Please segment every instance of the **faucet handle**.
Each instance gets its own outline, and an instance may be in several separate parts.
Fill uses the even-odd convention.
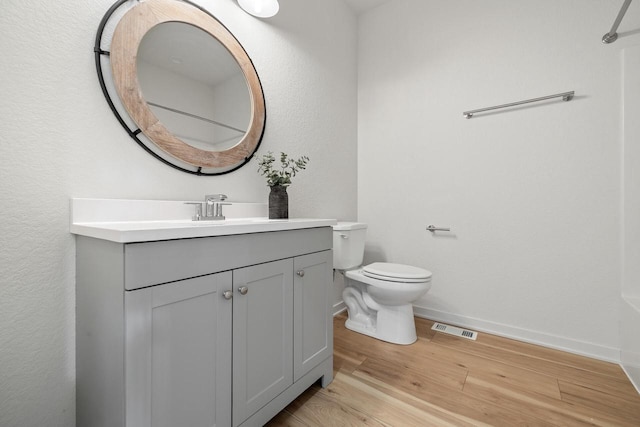
[[[205,200],[207,201],[211,200],[212,201],[223,201],[227,199],[227,196],[224,194],[213,194],[211,195],[207,195],[205,196]]]
[[[194,221],[200,221],[202,217],[202,203],[200,202],[185,202],[185,204],[195,205],[195,212],[191,219]]]
[[[222,213],[222,205],[229,205],[233,203],[223,201],[227,199],[227,196],[223,194],[214,194],[210,195],[205,195],[205,209],[204,215],[205,219],[210,220],[225,220],[225,217]]]

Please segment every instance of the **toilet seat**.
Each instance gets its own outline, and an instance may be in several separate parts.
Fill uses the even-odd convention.
[[[364,276],[374,279],[392,282],[405,283],[422,283],[430,280],[432,273],[428,271],[420,268],[402,264],[376,262],[363,267],[362,268],[362,272]]]

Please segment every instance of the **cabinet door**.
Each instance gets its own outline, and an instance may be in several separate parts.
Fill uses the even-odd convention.
[[[294,281],[294,382],[321,362],[332,355],[333,350],[332,305],[332,251],[324,251],[294,258],[294,267],[295,272]]]
[[[165,427],[185,426],[196,427],[229,426],[231,422],[231,331],[232,301],[224,298],[224,291],[231,290],[232,276],[230,272],[224,272],[133,291],[125,292],[126,376],[126,425],[132,427]]]
[[[292,352],[293,291],[292,287],[293,263],[292,258],[239,269],[233,271],[234,296],[233,317],[233,425],[237,426],[283,391],[293,383]]]

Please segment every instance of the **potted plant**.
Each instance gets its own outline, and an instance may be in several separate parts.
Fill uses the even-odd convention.
[[[270,188],[269,201],[269,219],[288,219],[288,200],[287,187],[292,183],[291,179],[299,172],[305,169],[309,159],[306,155],[296,159],[290,158],[285,152],[280,152],[280,162],[276,163],[276,158],[271,151],[259,157],[256,156],[258,161],[258,172],[267,179],[267,184]]]

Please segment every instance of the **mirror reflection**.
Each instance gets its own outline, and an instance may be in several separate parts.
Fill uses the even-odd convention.
[[[137,58],[137,75],[142,92],[153,113],[172,133],[190,146],[205,150],[219,151],[228,149],[238,144],[247,131],[251,117],[250,93],[243,73],[236,61],[226,48],[208,33],[195,26],[180,22],[165,22],[154,27],[144,35],[139,47]]]
[[[129,0],[117,0],[105,15],[99,26],[94,51],[99,80],[107,101],[118,121],[132,138],[148,153],[164,163],[181,171],[198,175],[218,175],[231,172],[247,164],[259,146],[264,132],[266,116],[264,95],[261,84],[253,63],[240,43],[226,27],[205,10],[186,0],[148,0],[136,2]]]

